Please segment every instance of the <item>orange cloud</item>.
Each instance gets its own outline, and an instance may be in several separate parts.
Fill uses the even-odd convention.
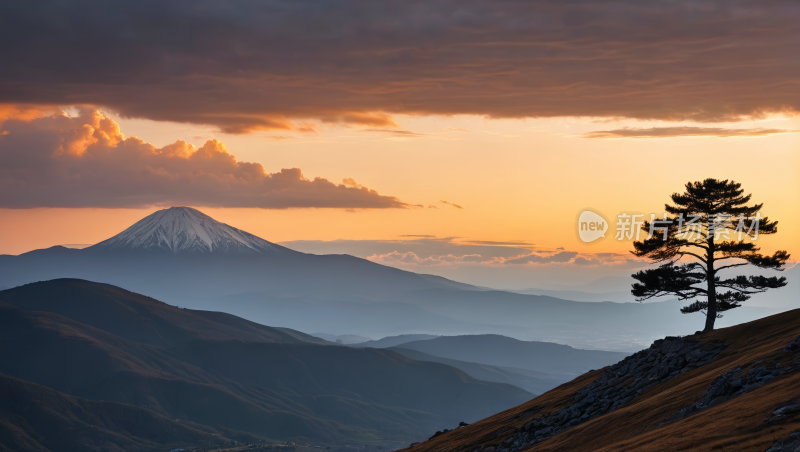
[[[613,130],[589,132],[580,136],[587,138],[660,138],[683,137],[760,137],[779,134],[796,133],[800,133],[800,130],[776,129],[755,128],[747,129],[711,128],[686,126],[682,127],[627,128]]]
[[[354,179],[350,178],[344,178],[343,180],[343,184],[347,186],[352,186],[361,189],[368,189],[364,185],[358,184]]]
[[[33,119],[39,118],[53,114],[62,113],[61,109],[57,107],[47,106],[27,105],[5,104],[0,104],[0,128],[6,120],[11,119],[22,121],[29,121]]]
[[[268,173],[260,163],[240,162],[218,140],[209,140],[199,149],[181,140],[160,148],[133,137],[125,139],[117,123],[95,110],[83,109],[77,117],[71,117],[59,113],[27,120],[9,119],[4,123],[0,141],[0,207],[11,208],[52,207],[139,207],[155,205],[189,205],[219,207],[253,207],[277,209],[299,207],[332,208],[406,208],[411,206],[391,196],[384,196],[366,186],[355,184],[335,184],[323,178],[307,179],[298,168],[283,169],[276,173]]]
[[[440,203],[446,204],[457,208],[459,209],[463,209],[463,207],[459,205],[447,201],[441,200],[440,199]]]

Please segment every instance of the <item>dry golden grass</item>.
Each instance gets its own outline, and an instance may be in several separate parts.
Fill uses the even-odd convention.
[[[766,422],[774,410],[792,401],[800,404],[800,371],[783,375],[766,385],[742,396],[672,423],[660,425],[679,410],[698,401],[713,380],[728,370],[738,366],[746,369],[755,365],[787,365],[800,354],[784,352],[783,348],[800,334],[800,308],[755,321],[696,337],[700,341],[729,345],[713,362],[653,387],[632,401],[625,407],[577,426],[527,449],[532,451],[765,451],[775,442],[800,429],[800,413],[778,421]],[[497,445],[527,423],[543,414],[569,406],[573,401],[573,392],[594,380],[602,371],[597,369],[550,391],[526,403],[420,444],[412,448],[412,452],[470,452],[481,446]]]

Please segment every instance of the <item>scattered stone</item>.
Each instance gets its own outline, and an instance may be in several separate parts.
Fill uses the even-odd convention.
[[[787,345],[784,349],[784,351],[791,352],[796,352],[800,350],[800,336],[794,340]]]
[[[769,449],[765,452],[800,452],[800,432],[795,432],[790,435],[786,438],[777,442]]]
[[[780,363],[770,367],[760,366],[751,368],[745,376],[738,376],[743,372],[741,367],[733,368],[714,380],[704,394],[701,400],[695,404],[682,409],[669,418],[666,422],[672,422],[683,418],[698,411],[717,405],[752,391],[769,383],[779,376],[800,369],[800,364],[796,358],[794,362],[780,368]],[[792,345],[798,343],[799,337],[785,347],[785,351],[792,352],[796,350]],[[773,418],[768,419],[769,422],[781,414],[774,414]],[[789,414],[788,410],[784,413]],[[800,411],[800,405],[797,406]]]
[[[687,338],[675,337],[669,337],[655,341],[648,349],[636,353],[609,367],[593,382],[575,392],[575,403],[568,407],[548,414],[526,424],[521,430],[502,442],[502,447],[510,452],[521,450],[589,420],[601,416],[624,406],[637,396],[651,387],[683,373],[711,362],[726,346],[716,346]]]
[[[786,406],[777,410],[773,411],[773,416],[783,416],[794,413],[800,411],[800,404],[794,404],[792,405]]]

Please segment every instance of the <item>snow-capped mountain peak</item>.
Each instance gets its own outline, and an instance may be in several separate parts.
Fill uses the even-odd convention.
[[[116,236],[90,247],[97,250],[157,250],[175,253],[193,252],[206,253],[274,253],[285,249],[246,232],[222,223],[195,209],[187,207],[172,207],[167,209],[160,210],[144,218]]]

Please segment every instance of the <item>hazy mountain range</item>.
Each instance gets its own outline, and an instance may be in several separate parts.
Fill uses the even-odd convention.
[[[406,334],[353,344],[352,347],[388,348],[415,360],[443,363],[459,369],[477,379],[511,384],[537,394],[543,393],[575,377],[593,365],[614,363],[628,354],[599,351],[576,350],[566,346],[549,343],[526,342],[498,335],[463,336],[445,337],[421,334]],[[504,364],[512,363],[512,366],[492,365],[499,363]]]
[[[66,277],[105,282],[189,308],[225,311],[260,323],[284,326],[305,332],[376,337],[404,334],[456,335],[471,334],[499,334],[520,339],[565,343],[580,348],[633,351],[666,334],[691,334],[703,325],[700,315],[681,315],[677,300],[648,303],[597,303],[570,301],[543,295],[530,295],[480,288],[434,276],[416,274],[346,255],[314,255],[293,251],[216,221],[194,209],[177,207],[156,212],[114,237],[84,249],[57,247],[34,251],[17,256],[0,255],[0,287],[11,287],[30,282]],[[772,314],[778,309],[745,306],[725,314],[719,325],[724,326]],[[791,286],[773,292],[797,290],[800,270],[797,266],[785,273]]]
[[[376,340],[371,340],[359,343],[351,344],[356,347],[366,347],[381,348],[394,347],[408,342],[434,339],[440,336],[435,335],[425,334],[402,334],[404,335],[389,336]]]
[[[522,341],[499,335],[465,335],[461,336],[448,336],[399,344],[398,348],[413,350],[440,357],[464,361],[475,362],[496,366],[513,367],[550,374],[563,374],[571,377],[618,362],[629,354],[618,352],[576,349],[569,346],[545,342]]]

